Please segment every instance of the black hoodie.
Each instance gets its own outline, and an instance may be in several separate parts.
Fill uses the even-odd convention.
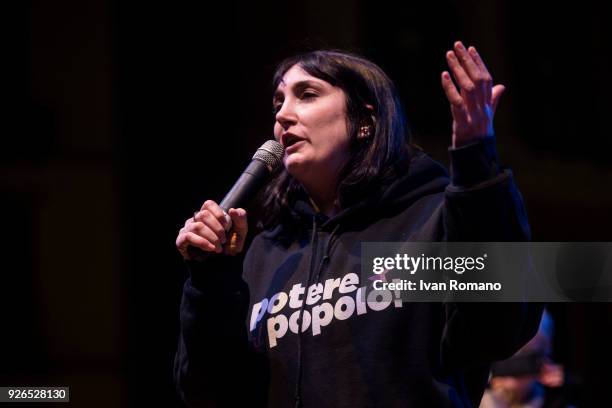
[[[181,328],[174,374],[179,394],[191,406],[352,407],[477,407],[487,380],[490,362],[509,357],[536,333],[541,314],[541,305],[522,303],[401,303],[370,296],[371,282],[359,282],[361,241],[528,241],[530,232],[520,194],[514,185],[511,170],[498,168],[493,137],[473,144],[450,150],[453,179],[451,184],[443,167],[421,152],[416,152],[405,174],[379,191],[330,218],[314,211],[306,199],[295,202],[291,212],[304,228],[289,230],[283,226],[256,235],[244,259],[218,256],[201,263],[189,261],[190,278],[185,283],[181,308]],[[302,317],[301,332],[296,322]]]

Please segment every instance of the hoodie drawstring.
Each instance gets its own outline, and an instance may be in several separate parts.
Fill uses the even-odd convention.
[[[306,295],[300,308],[299,317],[297,324],[298,328],[297,349],[298,364],[297,367],[296,384],[294,396],[295,403],[294,408],[302,408],[301,391],[302,369],[302,327],[304,308],[306,301]],[[310,244],[312,249],[311,256],[308,280],[307,279],[306,291],[310,287],[315,266],[315,261],[317,257],[318,238],[317,231],[316,215],[313,215],[312,235]],[[327,242],[324,255],[320,262],[316,272],[314,283],[318,283],[321,272],[329,261],[332,247],[335,242],[336,235],[339,228],[339,224],[337,224],[332,231]]]

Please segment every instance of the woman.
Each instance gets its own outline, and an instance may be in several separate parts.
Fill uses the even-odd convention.
[[[243,251],[247,232],[246,210],[230,208],[231,230],[223,210],[210,199],[182,228],[175,243],[190,268],[181,306],[181,332],[175,363],[175,379],[182,398],[192,406],[231,405],[241,401],[252,406],[319,406],[342,407],[389,406],[477,406],[487,380],[489,362],[510,356],[536,333],[541,308],[524,304],[502,304],[378,303],[371,300],[369,282],[359,282],[361,241],[519,241],[529,239],[529,229],[521,200],[510,171],[499,168],[493,134],[493,114],[505,87],[493,84],[490,74],[474,47],[467,49],[458,41],[446,56],[455,84],[447,71],[440,78],[453,115],[450,182],[444,169],[418,149],[409,146],[402,109],[393,84],[380,68],[368,61],[346,53],[321,51],[293,57],[280,64],[274,78],[275,139],[285,146],[284,169],[264,193],[262,231],[254,238],[243,260],[235,256]],[[189,260],[188,245],[219,254],[202,262]]]

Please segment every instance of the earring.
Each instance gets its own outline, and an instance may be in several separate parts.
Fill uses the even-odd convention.
[[[369,138],[371,133],[371,129],[370,126],[364,125],[359,128],[358,137],[361,138]]]

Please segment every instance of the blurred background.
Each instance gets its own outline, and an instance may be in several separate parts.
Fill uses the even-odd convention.
[[[446,165],[452,118],[438,78],[446,66],[444,54],[458,38],[480,50],[496,82],[508,86],[498,108],[495,125],[501,160],[511,166],[525,199],[535,241],[612,241],[611,136],[609,128],[612,88],[609,73],[612,34],[604,2],[450,1],[398,3],[380,1],[234,2],[130,2],[114,0],[27,0],[7,7],[3,15],[5,104],[0,149],[0,212],[2,233],[0,311],[3,327],[0,351],[0,385],[71,386],[71,405],[81,407],[180,406],[171,381],[172,358],[178,334],[178,308],[185,271],[174,244],[179,228],[207,198],[221,199],[262,141],[272,137],[271,76],[276,63],[293,53],[318,48],[339,48],[359,53],[378,63],[398,85],[413,132],[413,140]],[[583,388],[584,406],[610,406],[612,305],[603,303],[551,305],[549,309],[555,321],[554,357]]]

